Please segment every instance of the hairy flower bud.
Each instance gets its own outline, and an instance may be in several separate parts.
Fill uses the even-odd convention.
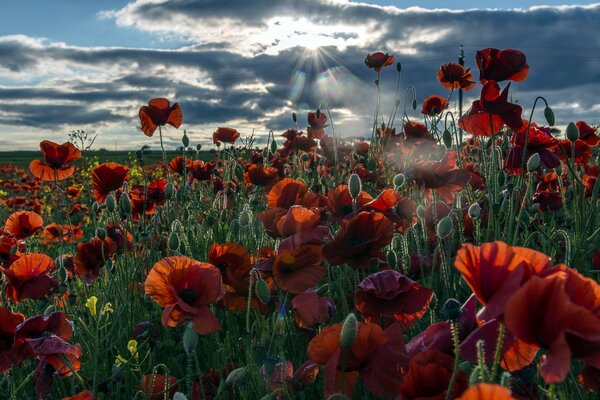
[[[566,130],[566,138],[572,142],[575,142],[580,136],[579,128],[572,122],[570,122],[567,127]]]
[[[346,318],[343,324],[340,335],[340,344],[343,349],[349,349],[354,343],[356,339],[358,332],[358,323],[356,317],[354,313],[350,313]]]
[[[552,109],[548,106],[546,106],[544,110],[544,115],[547,122],[549,126],[554,126],[555,122],[555,117]]]
[[[447,216],[443,218],[438,222],[436,232],[439,237],[444,238],[448,237],[452,232],[453,227],[453,223],[452,219],[448,216]]]
[[[529,158],[526,165],[527,169],[527,171],[531,173],[537,170],[539,167],[541,163],[541,159],[538,153],[533,153]]]
[[[356,174],[352,174],[349,179],[348,184],[350,195],[352,199],[356,199],[359,195],[362,189],[362,183],[360,177]]]
[[[258,299],[265,305],[269,303],[270,299],[270,290],[267,283],[262,279],[259,279],[256,283],[255,292]]]

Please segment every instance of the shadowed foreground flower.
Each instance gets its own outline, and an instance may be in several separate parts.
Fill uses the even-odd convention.
[[[334,302],[327,297],[319,297],[314,289],[307,289],[306,291],[295,296],[292,301],[292,307],[294,311],[294,320],[298,327],[311,330],[316,328],[317,325],[327,322],[335,313],[336,308]]]
[[[7,234],[17,239],[24,239],[42,230],[43,228],[43,220],[40,215],[32,211],[17,211],[8,217],[5,223],[4,229]]]
[[[484,82],[489,81],[499,81],[510,80],[520,82],[526,78],[529,72],[529,66],[527,63],[525,54],[517,50],[510,49],[500,50],[493,48],[488,48],[476,52],[476,63],[480,72],[480,81]]]
[[[61,400],[97,400],[97,398],[93,396],[93,393],[89,390],[84,390],[72,396],[66,397]]]
[[[426,99],[424,101],[422,107],[421,113],[428,116],[432,116],[440,114],[440,113],[449,106],[445,97],[435,95],[431,95]]]
[[[108,162],[110,163],[105,163],[98,166],[93,170],[92,175],[93,194],[97,202],[103,203],[109,193],[120,188],[127,179],[128,178],[129,168],[114,162]]]
[[[164,126],[168,124],[176,128],[180,127],[182,123],[182,112],[177,102],[171,107],[169,100],[162,98],[156,98],[149,101],[147,106],[142,106],[139,111],[139,117],[141,125],[141,129],[145,135],[151,137],[159,126]]]
[[[90,242],[84,243],[79,243],[77,246],[77,252],[73,260],[74,264],[74,270],[76,274],[84,278],[84,279],[89,286],[94,280],[98,278],[100,269],[105,265],[107,259],[109,259],[117,250],[117,245],[113,240],[107,237],[103,240],[96,238],[92,239]]]
[[[240,135],[240,134],[236,129],[224,127],[219,127],[213,134],[213,143],[218,144],[222,142],[232,144],[236,142]]]
[[[250,284],[250,273],[252,266],[250,255],[245,247],[241,244],[232,242],[219,244],[215,242],[210,247],[208,254],[208,262],[218,268],[221,274],[226,293],[222,300],[224,306],[228,309],[232,310],[245,311],[247,306],[248,292]],[[259,304],[258,299],[253,298],[252,305],[255,309],[259,309]]]
[[[376,53],[368,54],[365,59],[365,63],[369,69],[373,69],[377,72],[380,72],[383,67],[391,65],[394,62],[395,58],[387,53],[377,52]]]
[[[319,112],[319,117],[317,118],[317,112],[308,112],[308,122],[309,126],[307,128],[307,134],[308,138],[313,139],[317,139],[321,140],[325,136],[324,129],[326,127],[327,117],[323,112]]]
[[[22,256],[11,264],[8,269],[0,268],[8,280],[5,289],[5,293],[7,298],[15,302],[20,302],[26,299],[39,299],[44,297],[55,287],[60,283],[52,278],[48,275],[54,270],[54,263],[51,257],[44,254],[31,253]]]
[[[525,153],[525,162],[534,154],[538,154],[540,158],[540,163],[543,168],[550,169],[554,168],[561,164],[558,157],[555,153],[555,148],[560,142],[551,135],[548,128],[539,127],[533,123],[528,127],[526,125],[513,133],[512,142],[505,165],[506,171],[512,174],[520,174],[523,161],[523,156]],[[527,146],[524,145],[527,138]]]
[[[71,143],[67,142],[60,145],[49,140],[45,140],[40,143],[40,148],[45,161],[39,160],[34,160],[30,162],[29,169],[33,175],[43,181],[55,181],[63,180],[71,176],[74,172],[74,166],[66,164],[81,157],[81,152]]]
[[[151,400],[163,400],[165,397],[165,388],[167,388],[167,377],[159,374],[148,374],[143,377],[142,383],[143,387],[142,389],[147,398]],[[169,375],[168,384],[168,398],[172,398],[179,390],[179,386],[175,377]]]
[[[151,297],[159,306],[164,307],[162,318],[163,326],[175,327],[187,320],[192,320],[196,332],[202,334],[209,334],[220,330],[220,324],[216,317],[209,308],[208,305],[219,300],[225,294],[220,271],[211,264],[200,262],[185,256],[174,256],[164,258],[155,264],[149,273],[145,283],[145,293]]]
[[[461,89],[467,91],[476,86],[476,82],[472,81],[473,78],[470,69],[465,69],[465,67],[459,64],[453,63],[448,63],[441,66],[437,73],[437,79],[445,88],[454,90]]]
[[[516,400],[511,394],[509,389],[503,386],[494,384],[486,383],[480,383],[475,385],[468,388],[462,395],[462,396],[456,400]]]
[[[4,373],[14,365],[21,361],[21,357],[19,357],[19,353],[14,349],[15,338],[17,326],[23,322],[25,318],[21,313],[13,313],[8,309],[0,306],[0,372]]]

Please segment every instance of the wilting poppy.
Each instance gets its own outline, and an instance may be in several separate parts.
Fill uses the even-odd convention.
[[[385,270],[368,276],[359,284],[355,292],[356,307],[362,314],[366,322],[373,322],[378,323],[382,317],[393,317],[405,331],[422,317],[428,308],[433,296],[433,291],[420,285],[409,278],[394,270]]]
[[[445,97],[435,95],[431,95],[426,99],[424,101],[422,107],[421,113],[430,116],[438,115],[445,109],[449,106]]]
[[[504,50],[500,50],[493,48],[488,48],[476,52],[476,63],[480,72],[479,80],[483,82],[490,81],[499,81],[510,80],[520,82],[524,80],[527,76],[529,71],[529,66],[526,61],[526,57],[521,51],[510,49]]]
[[[21,358],[14,347],[17,326],[23,322],[25,318],[21,313],[13,313],[8,309],[0,306],[0,372],[4,373],[15,364],[21,361]]]
[[[402,330],[396,323],[384,331],[378,324],[365,324],[359,321],[355,340],[352,346],[346,350],[344,368],[346,387],[342,389],[346,396],[351,397],[352,389],[359,375],[367,388],[374,394],[380,396],[391,396],[398,393],[402,379],[402,373],[406,367],[407,361]],[[325,366],[325,397],[335,392],[341,392],[342,352],[340,341],[340,334],[344,323],[339,323],[325,328],[310,341],[306,352],[312,361]]]
[[[110,162],[99,165],[92,171],[92,178],[93,192],[94,196],[99,203],[103,203],[110,192],[119,189],[128,178],[129,168],[117,163]]]
[[[428,351],[417,354],[410,359],[408,370],[404,376],[400,386],[401,400],[410,400],[441,399],[445,398],[454,369],[454,358],[451,356],[436,350],[428,350]],[[455,398],[463,393],[468,388],[468,378],[463,371],[458,371],[457,375],[452,388],[452,392],[450,398]]]
[[[355,268],[366,269],[370,267],[373,259],[383,258],[385,254],[380,250],[391,242],[394,230],[392,222],[381,213],[374,211],[368,212],[364,211],[359,213],[353,217],[342,221],[342,225],[333,242],[327,243],[324,248],[323,252],[328,262],[333,265],[339,265],[345,263]]]
[[[309,127],[307,127],[307,134],[310,139],[315,138],[320,140],[325,136],[324,129],[326,127],[327,117],[323,112],[319,112],[319,117],[317,118],[317,112],[308,112],[308,121]]]
[[[473,79],[470,69],[465,69],[465,67],[459,64],[453,63],[448,63],[441,66],[437,73],[437,79],[446,89],[462,89],[468,91],[477,85],[472,79]]]
[[[462,395],[462,396],[456,400],[515,400],[508,388],[503,386],[489,383],[480,383],[475,385],[468,388]]]
[[[4,229],[7,234],[17,239],[24,239],[42,230],[43,228],[43,220],[40,215],[32,211],[17,211],[8,217],[5,223]]]
[[[223,127],[219,127],[213,134],[213,143],[218,144],[222,142],[233,144],[236,142],[240,135],[240,134],[236,129]]]
[[[583,121],[577,121],[576,125],[579,131],[579,139],[584,141],[591,147],[597,147],[600,143],[600,137],[598,137],[596,133],[597,129],[590,126]]]
[[[8,269],[3,268],[1,269],[8,280],[5,289],[5,293],[7,298],[15,302],[19,302],[25,299],[39,299],[44,297],[48,294],[50,290],[60,284],[48,275],[54,270],[54,263],[51,257],[44,254],[31,253],[23,255],[18,259],[12,263]]]
[[[92,239],[90,242],[84,243],[79,243],[77,246],[77,252],[73,260],[75,266],[74,270],[76,274],[83,277],[88,285],[98,278],[99,274],[100,268],[104,266],[106,262],[117,250],[117,246],[115,242],[107,236],[104,240],[97,238]]]
[[[172,376],[169,376],[167,385],[167,377],[159,374],[149,374],[144,376],[142,383],[144,394],[151,400],[163,400],[165,397],[165,391],[168,386],[168,398],[172,398],[179,389],[176,378]]]
[[[350,194],[348,186],[343,184],[341,184],[334,188],[328,190],[327,197],[329,204],[329,208],[335,217],[339,219],[346,217],[353,213],[354,209],[353,204],[353,200]],[[355,202],[356,210],[359,210],[374,199],[365,191],[361,190],[358,195]]]
[[[294,320],[298,327],[311,330],[316,328],[318,324],[326,323],[335,313],[336,308],[334,302],[327,297],[319,297],[313,288],[311,288],[302,293],[295,296],[292,300],[292,307],[294,311]]]
[[[156,98],[149,101],[147,106],[142,106],[139,111],[139,117],[143,133],[147,136],[151,137],[159,126],[164,126],[168,124],[176,128],[180,127],[182,123],[182,112],[177,102],[171,107],[169,100],[162,98]]]
[[[513,130],[517,130],[523,127],[522,112],[522,108],[518,105],[508,102],[508,94],[510,86],[510,82],[500,93],[500,88],[497,82],[493,81],[488,81],[483,86],[480,99],[482,108],[489,113],[499,116],[508,127]]]
[[[39,160],[33,160],[28,167],[33,175],[43,181],[57,181],[65,179],[71,176],[74,172],[74,166],[66,164],[81,157],[81,152],[71,143],[67,142],[60,145],[49,140],[45,140],[40,143],[40,148],[45,161]]]
[[[540,373],[546,383],[559,383],[565,379],[571,367],[571,358],[578,358],[596,368],[600,368],[600,298],[600,286],[595,280],[584,277],[574,270],[562,265],[555,268],[544,276],[534,276],[512,294],[505,305],[504,320],[507,328],[526,343],[537,345],[547,350],[540,365]]]
[[[391,65],[394,61],[394,57],[387,53],[377,52],[372,54],[367,54],[365,59],[365,63],[369,69],[373,69],[377,72],[380,72],[383,67]]]
[[[220,272],[216,267],[211,264],[200,262],[185,256],[174,256],[164,258],[155,264],[149,273],[145,283],[145,291],[159,306],[164,307],[162,318],[163,326],[175,327],[187,320],[192,320],[196,332],[202,334],[209,334],[220,330],[220,323],[208,306],[222,298],[225,293]]]
[[[514,132],[512,139],[512,144],[505,165],[506,171],[513,174],[520,174],[523,160],[526,162],[532,155],[536,153],[540,156],[541,166],[546,169],[551,169],[560,165],[560,161],[554,151],[559,142],[556,138],[552,137],[548,129],[539,127],[532,123],[529,127],[525,126]],[[527,146],[524,145],[527,138]]]
[[[543,253],[523,247],[510,246],[500,241],[495,241],[476,246],[469,244],[464,244],[456,255],[455,267],[480,301],[485,307],[480,317],[486,321],[502,315],[507,301],[519,287],[530,278],[547,270],[552,267],[551,259]]]

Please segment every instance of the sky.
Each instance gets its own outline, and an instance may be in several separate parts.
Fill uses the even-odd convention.
[[[42,139],[65,142],[69,131],[81,128],[99,134],[94,148],[134,149],[146,144],[156,149],[158,138],[146,138],[139,129],[138,108],[153,97],[164,97],[180,104],[184,117],[184,126],[192,142],[210,146],[211,133],[219,126],[234,127],[244,134],[264,138],[271,129],[277,134],[293,126],[291,114],[296,111],[300,128],[306,127],[306,112],[328,104],[337,134],[344,136],[368,136],[375,102],[375,73],[364,65],[365,54],[379,51],[390,53],[402,64],[401,92],[413,84],[419,102],[433,94],[448,96],[448,92],[436,81],[436,71],[442,63],[455,62],[462,44],[467,65],[479,77],[474,62],[476,51],[487,47],[519,49],[525,53],[531,70],[527,80],[511,85],[511,98],[523,106],[527,115],[536,96],[544,96],[554,109],[559,126],[579,120],[600,124],[600,3],[556,1],[498,1],[304,0],[52,0],[21,0],[4,4],[0,19],[0,150],[36,149]],[[387,68],[381,73],[382,105],[386,118],[392,107],[397,75],[394,68]],[[182,132],[170,127],[164,131],[166,147],[179,147]],[[479,88],[465,93],[465,110],[479,94]],[[543,123],[542,110],[534,114],[534,120]]]

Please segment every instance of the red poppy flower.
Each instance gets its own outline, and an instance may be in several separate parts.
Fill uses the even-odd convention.
[[[32,211],[17,211],[8,217],[5,223],[4,229],[7,234],[17,239],[24,239],[42,230],[43,228],[43,220],[40,215]]]
[[[195,331],[203,335],[220,331],[220,322],[207,306],[217,301],[226,293],[222,281],[221,274],[215,266],[182,256],[165,257],[155,264],[149,273],[145,283],[145,291],[159,306],[164,307],[162,318],[162,326],[176,326],[187,320],[193,321]]]
[[[117,246],[115,242],[107,236],[103,241],[96,237],[89,242],[85,243],[79,243],[77,246],[77,252],[73,260],[75,267],[75,271],[78,275],[83,277],[88,285],[98,278],[100,269],[104,266],[105,262],[116,252]]]
[[[74,172],[74,166],[66,165],[70,162],[80,158],[81,153],[72,143],[66,142],[61,145],[44,139],[40,144],[40,148],[45,161],[39,160],[33,160],[29,166],[31,173],[37,178],[43,181],[55,181],[63,180],[71,176]]]
[[[454,63],[448,63],[441,66],[437,73],[437,79],[446,89],[462,89],[467,91],[476,86],[476,83],[472,81],[473,78],[470,69],[465,69],[462,65]]]
[[[270,208],[280,207],[286,209],[286,210],[296,203],[306,194],[308,190],[304,182],[290,178],[285,178],[274,185],[269,192],[267,205]]]
[[[435,95],[431,95],[426,99],[424,101],[422,107],[421,113],[430,116],[438,115],[445,109],[449,106],[445,97]]]
[[[575,156],[574,163],[579,164],[587,164],[591,160],[592,156],[592,150],[590,146],[583,140],[579,139],[574,142],[575,149],[574,156]],[[570,160],[572,157],[572,150],[573,144],[569,139],[565,139],[560,141],[557,147],[556,152],[557,156],[562,160]]]
[[[17,326],[23,322],[25,318],[21,313],[13,313],[7,308],[0,307],[0,372],[4,373],[10,369],[15,364],[21,361],[21,358],[14,347]]]
[[[294,320],[299,328],[311,330],[315,329],[319,324],[326,323],[335,313],[336,308],[334,302],[330,299],[326,297],[319,297],[314,289],[307,289],[306,291],[295,296],[292,301],[292,307],[294,311]]]
[[[290,145],[290,149],[298,151],[303,151],[309,153],[311,153],[315,151],[317,147],[316,141],[312,138],[307,136],[303,136],[299,135],[292,140]],[[321,141],[321,148],[325,144]]]
[[[8,269],[3,268],[1,269],[8,280],[5,289],[5,293],[7,298],[15,302],[19,302],[25,299],[39,299],[45,297],[49,291],[60,284],[48,275],[54,268],[54,263],[51,257],[44,254],[38,254],[30,253],[22,256],[11,264]]]
[[[201,181],[208,181],[212,179],[213,170],[215,169],[216,165],[216,161],[212,160],[208,162],[205,162],[201,160],[193,160],[188,166],[189,172],[194,179]]]
[[[451,356],[436,350],[431,350],[417,354],[410,359],[408,370],[402,380],[400,391],[402,400],[409,400],[444,399],[446,395],[454,368],[454,358]],[[463,393],[468,388],[468,378],[463,371],[459,371],[452,389],[451,398],[455,398]]]
[[[343,390],[347,397],[351,397],[352,390],[358,376],[360,376],[365,386],[374,394],[380,396],[392,396],[398,393],[402,379],[402,371],[406,368],[407,361],[402,332],[399,326],[395,324],[384,330],[378,324],[366,324],[359,322],[354,344],[346,351],[345,362],[346,386]],[[344,323],[339,323],[325,328],[316,336],[310,342],[307,349],[308,356],[312,361],[325,366],[325,398],[335,392],[341,392],[340,388],[342,361],[342,350],[340,342],[340,334]]]
[[[238,243],[233,242],[220,244],[215,242],[210,247],[208,254],[208,262],[218,268],[221,273],[223,282],[226,286],[226,288],[231,287],[238,293],[246,297],[248,292],[249,285],[250,273],[252,266],[250,255],[245,247]]]
[[[587,278],[567,267],[560,265],[544,277],[534,276],[512,294],[506,304],[504,318],[507,328],[526,343],[537,345],[547,350],[540,365],[540,373],[546,383],[559,383],[565,379],[570,369],[572,358],[578,358],[596,368],[600,368],[600,297],[600,286],[595,280]]]
[[[532,197],[532,203],[540,205],[540,211],[543,212],[550,211],[554,211],[559,209],[563,207],[563,203],[562,198],[560,192],[544,190],[537,190]]]
[[[354,144],[354,148],[357,154],[362,155],[367,155],[370,147],[370,143],[362,140],[359,141],[355,141]]]
[[[590,167],[586,166],[585,169],[585,173],[582,179],[582,182],[585,188],[585,197],[591,197],[593,193],[594,187],[597,181],[600,174],[600,170],[597,164]]]
[[[274,184],[279,181],[279,172],[277,168],[273,167],[266,167],[262,164],[249,164],[246,169],[244,173],[244,182],[247,184],[253,184],[259,186],[263,186],[266,192],[270,191]]]
[[[304,388],[313,384],[318,374],[319,370],[319,365],[311,360],[307,360],[298,368],[292,377],[291,382],[294,388],[300,389]]]
[[[560,165],[560,161],[554,151],[559,142],[556,138],[552,137],[547,128],[542,128],[532,123],[529,127],[525,126],[514,132],[512,139],[512,144],[505,165],[505,170],[512,174],[520,174],[523,161],[523,153],[525,153],[525,163],[535,152],[540,156],[541,166],[546,169],[551,169]],[[529,130],[528,136],[527,147],[525,147],[525,141]]]
[[[0,266],[8,267],[10,264],[21,256],[20,252],[21,246],[18,239],[8,236],[0,235]]]
[[[324,113],[320,112],[319,114],[319,118],[317,118],[317,112],[308,112],[308,121],[309,127],[307,127],[307,133],[308,137],[312,139],[315,138],[320,140],[325,136],[324,129],[326,127],[327,117]]]
[[[460,117],[459,122],[459,127],[468,133],[475,136],[492,136],[500,132],[504,124],[501,117],[498,115],[491,114],[484,109],[480,100],[477,100],[473,102],[471,107],[467,113]]]
[[[394,62],[395,58],[387,53],[377,52],[372,54],[367,54],[365,59],[365,63],[369,69],[373,69],[377,72],[380,72],[383,67],[391,65]]]
[[[277,227],[277,224],[281,218],[285,218],[287,211],[285,208],[278,207],[274,208],[271,208],[264,211],[256,214],[256,216],[263,224],[266,233],[273,238],[277,238],[281,236]]]
[[[543,253],[523,247],[510,246],[500,241],[495,241],[476,246],[465,243],[457,253],[455,267],[480,301],[485,307],[479,317],[485,320],[491,320],[503,314],[506,303],[516,290],[532,277],[545,271],[552,267],[551,259]]]
[[[128,178],[129,168],[126,167],[117,163],[109,162],[111,163],[105,163],[98,166],[93,170],[92,175],[93,195],[99,203],[103,203],[107,196],[111,192],[120,188],[127,179]]]
[[[290,207],[285,215],[284,215],[277,221],[276,226],[278,233],[283,237],[287,237],[305,231],[311,230],[315,228],[320,224],[321,218],[321,214],[318,209],[314,208],[309,209],[299,205],[295,205]]]
[[[475,385],[468,388],[462,395],[462,396],[456,400],[516,400],[511,394],[509,389],[503,386],[494,384],[486,383],[480,383]]]
[[[168,124],[176,128],[180,127],[182,123],[182,112],[177,102],[171,107],[169,100],[162,98],[156,98],[149,101],[147,106],[142,106],[139,111],[139,117],[143,133],[147,136],[151,137],[159,126],[164,126]]]
[[[237,140],[239,138],[240,134],[236,129],[223,127],[219,127],[213,134],[213,143],[217,144],[223,142],[231,144],[234,144]]]
[[[142,383],[144,394],[151,400],[163,400],[165,397],[165,390],[168,385],[168,398],[172,398],[179,390],[179,386],[175,377],[169,375],[168,384],[167,386],[167,377],[159,374],[149,374],[144,376]]]
[[[84,390],[72,396],[66,397],[61,400],[97,400],[97,398],[93,396],[93,392],[89,390]]]
[[[169,169],[174,173],[176,173],[180,175],[184,175],[184,170],[189,170],[189,166],[193,160],[189,159],[185,159],[184,157],[180,156],[175,156],[169,163]]]
[[[378,323],[382,317],[392,317],[399,322],[402,329],[406,330],[422,317],[428,308],[433,296],[433,291],[420,285],[409,278],[394,270],[385,270],[368,276],[359,284],[355,292],[356,307],[362,314],[366,322],[373,322]]]
[[[351,218],[342,221],[342,225],[334,241],[325,245],[323,252],[328,262],[333,265],[338,265],[346,263],[352,267],[357,268],[365,269],[369,268],[373,259],[383,258],[385,254],[380,250],[391,242],[394,230],[392,222],[381,213],[374,211],[369,212],[361,212]]]
[[[493,81],[487,81],[483,86],[480,99],[482,108],[489,113],[499,116],[508,127],[513,130],[517,130],[523,127],[523,121],[521,116],[522,112],[522,108],[518,105],[514,104],[508,102],[508,94],[510,86],[510,82],[500,93],[500,88],[497,82]]]
[[[285,388],[287,384],[292,378],[294,373],[294,369],[292,361],[285,361],[272,364],[263,364],[261,371],[264,381],[268,384],[269,390],[274,391],[280,389]]]
[[[597,129],[591,127],[583,121],[579,121],[575,124],[579,130],[579,139],[584,141],[591,147],[597,147],[600,143],[600,138],[596,134]]]
[[[521,51],[510,49],[504,50],[500,50],[493,48],[488,48],[476,52],[476,62],[480,72],[480,82],[493,81],[501,82],[499,81],[510,80],[520,82],[524,80],[527,76],[529,71],[529,66],[526,61],[526,57]]]
[[[65,224],[64,225],[58,224],[50,224],[45,227],[43,233],[43,242],[46,244],[54,243],[65,242],[71,243],[80,239],[83,235],[83,230],[77,226]]]
[[[329,203],[329,207],[334,216],[339,219],[346,217],[352,214],[354,210],[352,198],[347,185],[340,184],[334,189],[329,189],[327,195]],[[356,199],[356,209],[359,210],[374,199],[366,192],[361,190]]]

